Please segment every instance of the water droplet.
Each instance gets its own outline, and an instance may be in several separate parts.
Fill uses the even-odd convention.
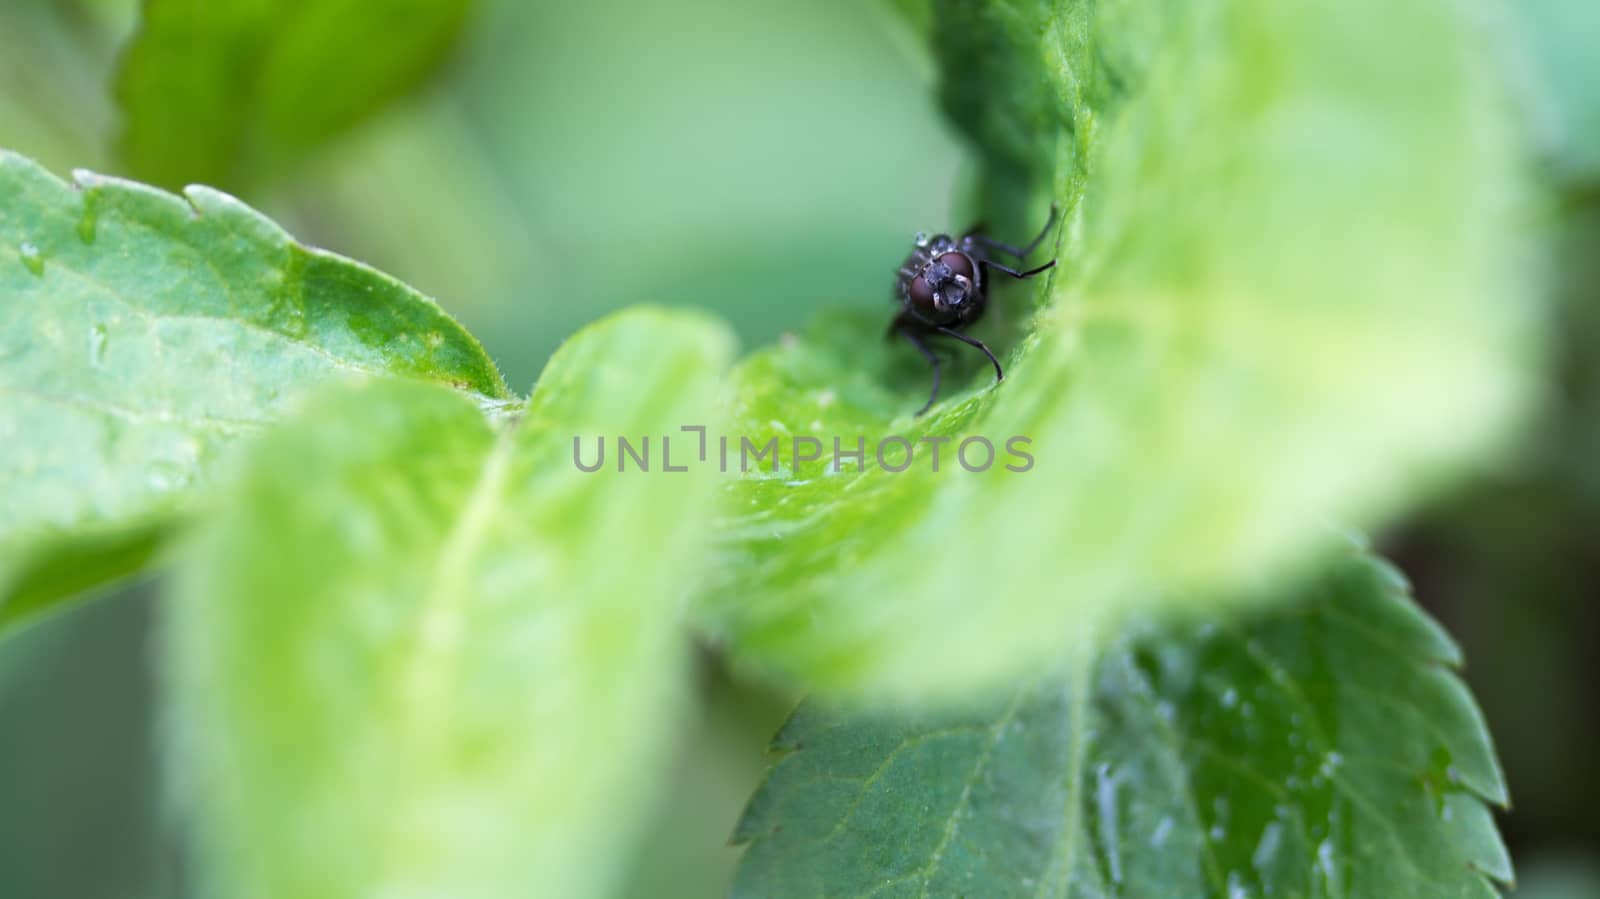
[[[1340,893],[1338,886],[1338,873],[1333,845],[1331,839],[1324,839],[1318,846],[1316,851],[1317,859],[1317,867],[1328,888],[1328,895],[1336,895]]]
[[[1279,821],[1273,821],[1264,828],[1259,842],[1252,856],[1252,864],[1259,871],[1263,870],[1270,866],[1275,859],[1281,844],[1283,826]]]
[[[23,241],[19,248],[19,252],[21,260],[31,273],[36,276],[42,276],[44,268],[44,260],[37,246],[27,241]]]
[[[1243,879],[1238,871],[1230,871],[1227,880],[1227,893],[1228,899],[1248,899],[1249,894],[1243,883]]]
[[[85,187],[82,192],[83,208],[76,228],[79,238],[86,244],[91,244],[95,241],[98,221],[99,189],[94,187]]]
[[[1214,825],[1208,832],[1210,839],[1214,842],[1221,842],[1225,836],[1225,829],[1220,825]]]
[[[156,493],[166,493],[178,490],[187,486],[190,480],[189,474],[178,464],[170,462],[161,461],[152,464],[147,473],[147,485],[149,490]]]
[[[1224,708],[1232,709],[1238,702],[1238,694],[1236,689],[1230,687],[1224,691],[1221,697],[1221,703]]]
[[[1110,772],[1110,765],[1102,763],[1096,769],[1096,795],[1101,841],[1105,849],[1111,878],[1114,884],[1122,883],[1122,872],[1118,847],[1120,840],[1118,831],[1117,780]]]
[[[1421,781],[1423,789],[1433,800],[1438,813],[1442,814],[1448,793],[1460,790],[1460,774],[1453,764],[1453,760],[1447,747],[1439,746],[1431,754],[1429,767],[1421,773]]]
[[[1325,777],[1331,778],[1343,763],[1342,755],[1336,751],[1330,751],[1324,759],[1319,769],[1320,773]]]
[[[1149,845],[1153,848],[1158,848],[1162,846],[1170,834],[1174,826],[1173,819],[1169,816],[1164,816],[1158,823],[1155,829],[1151,835]]]
[[[90,327],[88,336],[89,358],[90,364],[97,368],[103,366],[105,360],[107,339],[107,330],[105,324],[97,323]]]

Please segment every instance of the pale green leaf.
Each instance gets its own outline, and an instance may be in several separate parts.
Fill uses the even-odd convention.
[[[1508,881],[1512,872],[1486,803],[1505,804],[1507,794],[1480,715],[1452,667],[1460,662],[1453,644],[1410,600],[1396,571],[1358,556],[1272,610],[1225,626],[1208,624],[1149,627],[1110,646],[1078,671],[1045,677],[992,702],[948,715],[870,716],[804,705],[779,735],[774,748],[784,753],[751,804],[737,837],[750,842],[733,895],[766,899],[789,897],[1288,897],[1448,899],[1497,896],[1491,880]]]
[[[934,19],[951,117],[981,143],[1005,239],[1024,241],[1044,216],[1019,217],[1031,170],[1042,167],[1065,218],[1039,255],[1059,254],[1060,266],[1034,284],[1044,304],[1008,353],[1000,385],[977,352],[950,342],[945,401],[921,420],[911,417],[927,394],[928,366],[909,346],[881,338],[887,319],[838,321],[753,357],[736,372],[735,433],[758,444],[779,437],[784,470],[753,472],[738,485],[722,528],[725,565],[704,609],[707,622],[744,660],[830,688],[918,693],[954,690],[1032,666],[1086,619],[1155,602],[1194,604],[1234,594],[1243,578],[1293,576],[1336,540],[1328,522],[1370,525],[1387,520],[1479,456],[1504,434],[1536,372],[1533,293],[1519,281],[1521,159],[1504,87],[1461,4],[1440,0],[1395,5],[1373,0],[1286,6],[1266,0],[1079,4],[941,3]],[[880,468],[875,450],[885,445],[892,465],[905,455],[892,436],[946,438],[937,475],[927,445],[903,475]],[[982,437],[997,456],[984,474],[964,472],[953,454],[963,440]],[[992,298],[998,319],[1027,319],[1028,290],[1001,283]],[[835,437],[849,451],[865,438],[868,470],[828,471]],[[819,437],[824,459],[793,469],[790,446],[797,434]],[[977,332],[1005,350],[1008,330],[986,325]],[[966,460],[982,468],[989,452],[974,442]]]
[[[276,419],[302,387],[339,377],[395,373],[442,382],[491,402],[509,395],[497,371],[473,338],[432,302],[394,280],[349,260],[301,245],[260,214],[216,190],[191,188],[183,199],[135,183],[78,172],[75,185],[62,182],[21,156],[0,151],[0,447],[0,626],[81,590],[141,569],[156,550],[173,514],[189,507],[216,459],[230,443]]]
[[[117,87],[126,124],[121,149],[136,175],[167,186],[199,182],[235,187],[295,160],[323,140],[357,124],[392,99],[414,87],[436,68],[456,39],[470,7],[470,0],[235,0],[144,0],[142,24],[124,59]]]
[[[170,609],[167,687],[175,706],[174,773],[190,808],[211,894],[235,897],[504,897],[534,893],[571,899],[602,894],[621,868],[601,861],[622,852],[671,759],[683,669],[682,603],[698,566],[713,487],[710,470],[584,473],[573,465],[573,436],[658,435],[705,417],[732,346],[723,328],[699,317],[643,309],[607,319],[574,337],[552,360],[519,423],[496,434],[470,400],[438,387],[391,381],[325,394],[250,450],[245,471],[199,537]]]

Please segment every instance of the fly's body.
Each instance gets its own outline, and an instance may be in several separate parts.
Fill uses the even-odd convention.
[[[982,226],[976,226],[958,239],[945,234],[916,234],[913,249],[898,272],[895,291],[902,308],[890,327],[890,334],[901,334],[921,352],[933,369],[933,387],[928,401],[916,414],[921,415],[935,403],[940,389],[941,361],[928,345],[928,337],[948,336],[981,350],[994,366],[997,381],[1004,379],[1001,364],[984,342],[961,332],[979,320],[987,307],[990,273],[999,272],[1020,280],[1032,277],[1055,266],[1056,260],[1021,272],[994,260],[995,253],[1009,256],[1021,263],[1045,237],[1057,217],[1054,205],[1044,229],[1025,247],[1016,247],[981,235]]]

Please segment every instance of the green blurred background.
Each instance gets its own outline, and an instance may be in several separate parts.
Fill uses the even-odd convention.
[[[937,113],[931,60],[887,5],[846,0],[557,4],[483,1],[448,65],[424,87],[272,183],[228,186],[306,240],[376,265],[431,294],[482,338],[514,387],[526,391],[552,348],[581,325],[619,307],[642,302],[701,305],[729,319],[749,347],[801,326],[840,297],[889,306],[890,278],[912,230],[961,226],[972,177],[962,146]],[[1519,864],[1520,896],[1600,897],[1600,802],[1589,771],[1600,741],[1600,305],[1600,3],[1525,0],[1504,36],[1540,146],[1537,170],[1555,198],[1546,225],[1563,316],[1563,353],[1539,418],[1495,475],[1457,491],[1386,537],[1385,545],[1417,583],[1419,595],[1465,645],[1469,679],[1491,722],[1517,805],[1501,822]],[[162,823],[150,639],[158,584],[139,584],[10,636],[0,655],[0,898],[184,896],[182,851]],[[109,86],[136,15],[134,0],[5,0],[0,7],[0,145],[32,155],[60,174],[79,166],[120,174],[114,150],[118,124]],[[763,747],[794,699],[733,688],[709,655],[701,664],[702,708],[659,825],[638,851],[628,896],[720,896],[738,852],[724,843],[763,766]]]

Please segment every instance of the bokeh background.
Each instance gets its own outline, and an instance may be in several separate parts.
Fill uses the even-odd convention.
[[[729,319],[748,347],[766,343],[852,296],[889,312],[890,282],[911,231],[964,225],[974,178],[967,154],[936,108],[932,60],[886,4],[842,0],[680,0],[670,5],[598,0],[583,5],[483,0],[449,62],[422,88],[274,180],[228,186],[306,240],[376,265],[435,297],[482,339],[516,389],[527,390],[553,347],[583,324],[621,306],[644,302],[702,305]],[[1541,412],[1503,465],[1383,536],[1386,549],[1415,580],[1419,596],[1464,644],[1469,680],[1491,723],[1517,806],[1501,822],[1518,864],[1521,897],[1600,897],[1600,796],[1591,771],[1600,745],[1600,5],[1590,0],[1521,0],[1512,19],[1496,23],[1539,150],[1530,164],[1552,198],[1544,225],[1561,313],[1560,350]],[[0,898],[137,899],[186,896],[181,846],[163,826],[150,636],[160,582],[134,585],[12,635],[0,650]],[[135,0],[3,0],[0,4],[0,141],[63,174],[75,166],[122,174],[115,151],[118,120],[109,85],[136,17]],[[702,659],[698,734],[683,751],[672,797],[633,861],[629,897],[720,896],[738,854],[725,841],[763,766],[763,747],[795,699],[734,688],[709,654]]]

